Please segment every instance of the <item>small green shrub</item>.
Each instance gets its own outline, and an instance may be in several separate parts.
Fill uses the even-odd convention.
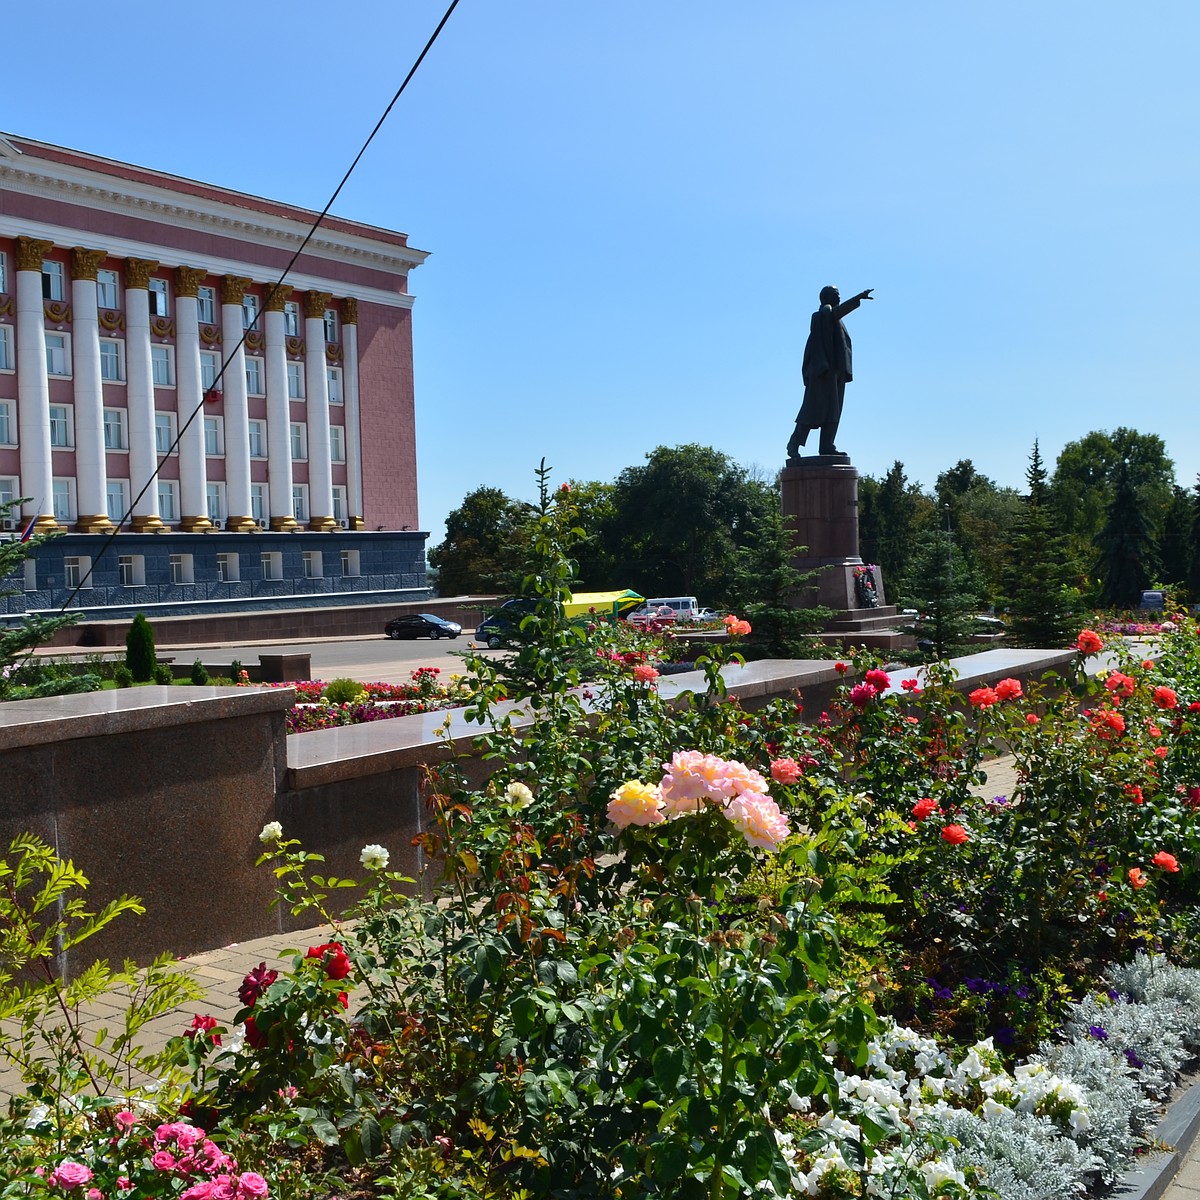
[[[235,659],[231,664],[229,672],[230,679],[235,683],[239,680],[240,675],[244,668],[240,660]]]
[[[324,688],[323,696],[332,703],[346,703],[352,701],[365,690],[364,686],[357,681],[349,678],[339,678],[329,682]]]
[[[193,685],[202,686],[210,684],[211,678],[206,668],[198,657],[193,663],[190,674],[190,680]]]
[[[168,685],[174,683],[174,675],[169,665],[162,663],[158,663],[154,666],[152,674],[153,682],[160,685]]]
[[[115,666],[112,675],[113,680],[119,688],[124,688],[133,686],[134,682],[134,678],[132,673],[126,665],[122,663]]]
[[[126,651],[125,664],[131,673],[135,682],[150,682],[154,676],[156,661],[156,652],[153,631],[145,616],[139,613],[135,617],[126,638]]]

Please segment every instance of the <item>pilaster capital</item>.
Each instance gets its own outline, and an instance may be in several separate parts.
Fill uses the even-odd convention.
[[[293,289],[290,285],[280,284],[266,288],[264,311],[271,311],[282,312],[286,304],[292,296]]]
[[[330,307],[332,300],[332,294],[315,290],[309,290],[304,295],[305,318],[318,318],[323,319],[325,310]]]
[[[358,302],[356,298],[352,297],[344,297],[341,302],[341,312],[343,324],[350,324],[357,325],[358,321]]]
[[[107,256],[106,251],[89,249],[81,247],[74,247],[71,252],[71,260],[72,278],[76,280],[96,280],[99,265]]]
[[[46,240],[35,239],[21,236],[16,239],[15,259],[17,271],[25,270],[41,272],[42,262],[45,257],[53,248],[53,242]]]
[[[207,274],[204,270],[180,265],[176,270],[175,290],[177,296],[196,297],[198,293],[198,289]]]
[[[125,289],[147,289],[150,275],[159,268],[159,262],[155,260],[132,258],[126,258]]]
[[[226,305],[231,304],[241,306],[245,294],[251,283],[250,278],[231,275],[224,275],[221,281],[221,304]]]

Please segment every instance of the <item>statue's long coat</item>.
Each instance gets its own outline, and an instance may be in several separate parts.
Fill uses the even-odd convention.
[[[840,318],[859,307],[860,301],[856,298],[838,305],[836,309],[826,304],[813,314],[802,363],[802,377],[805,387],[802,407],[797,418],[797,426],[811,428],[836,425],[840,419],[845,383],[852,380],[852,341]]]

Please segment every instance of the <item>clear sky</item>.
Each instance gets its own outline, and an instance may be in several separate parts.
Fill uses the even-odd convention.
[[[1200,473],[1200,255],[1199,4],[1194,0],[972,0],[826,0],[464,0],[334,208],[338,214],[404,231],[432,257],[412,275],[421,523],[439,541],[446,512],[484,483],[528,499],[541,456],[564,478],[611,480],[658,445],[699,441],[770,472],[780,466],[799,400],[802,347],[820,286],[877,293],[847,320],[856,348],[839,443],[863,474],[882,475],[897,458],[925,486],[962,457],[1000,483],[1019,487],[1035,437],[1051,465],[1066,441],[1123,424],[1162,437],[1184,487]],[[320,209],[448,4],[448,0],[167,4],[128,0],[114,8],[69,0],[10,6],[0,128]]]

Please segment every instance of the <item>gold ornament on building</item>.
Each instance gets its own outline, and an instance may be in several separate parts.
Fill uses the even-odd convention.
[[[189,297],[197,297],[199,287],[207,276],[207,272],[203,270],[184,266],[176,267],[175,277],[176,296]]]
[[[126,289],[147,289],[151,274],[159,269],[159,262],[154,260],[127,258],[126,263],[126,272],[125,283]]]
[[[71,252],[71,263],[72,279],[77,280],[96,280],[100,264],[107,256],[106,251],[89,249],[81,247],[74,247]]]
[[[343,355],[342,347],[337,344],[327,343],[325,349],[327,362],[337,365],[342,363]]]
[[[222,330],[216,326],[202,325],[199,331],[201,341],[208,346],[217,345],[222,342]]]
[[[286,351],[289,356],[298,357],[303,357],[305,348],[303,339],[297,336],[288,336],[286,339]]]
[[[162,338],[175,337],[175,325],[174,320],[168,317],[155,316],[151,318],[151,332],[153,336]]]
[[[16,242],[15,256],[16,269],[20,271],[24,270],[41,272],[43,259],[53,248],[53,242],[46,240],[34,239],[26,237],[17,237]]]
[[[292,296],[293,289],[290,285],[279,284],[266,288],[264,307],[265,311],[272,311],[283,312],[286,304]]]
[[[347,297],[342,299],[341,304],[342,324],[352,324],[357,325],[358,321],[358,302],[356,298],[352,297]]]
[[[231,275],[224,275],[221,280],[221,304],[226,305],[231,304],[241,306],[245,295],[252,282],[250,278]]]
[[[304,308],[306,318],[324,319],[325,310],[330,307],[332,300],[332,294],[315,290],[310,290],[304,293]]]
[[[245,346],[248,350],[257,351],[263,349],[265,342],[265,337],[263,333],[256,330],[249,330],[245,336]]]
[[[44,312],[47,319],[54,324],[68,323],[72,321],[72,312],[70,303],[44,300]]]
[[[10,295],[0,297],[0,316],[14,315],[15,311],[15,305],[13,297]]]
[[[98,317],[100,327],[109,332],[124,331],[126,324],[124,314],[114,310],[100,310]]]

